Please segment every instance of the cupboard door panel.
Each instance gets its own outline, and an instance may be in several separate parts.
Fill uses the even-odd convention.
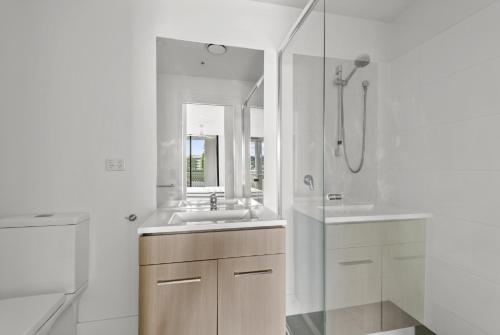
[[[325,287],[326,297],[325,301],[327,310],[334,310],[369,304],[378,303],[382,301],[381,293],[382,289],[381,272],[382,263],[381,258],[381,247],[375,247],[350,248],[344,249],[328,250],[326,254],[326,278]],[[376,318],[377,323],[381,318]]]
[[[139,321],[140,335],[217,335],[217,261],[208,261],[145,266],[140,267],[140,313]]]
[[[218,308],[218,335],[276,335],[285,333],[285,296],[284,273],[285,258],[283,254],[275,255],[248,257],[218,260],[218,279],[219,283],[218,290],[219,303]]]

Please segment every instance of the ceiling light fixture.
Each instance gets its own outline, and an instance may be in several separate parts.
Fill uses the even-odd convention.
[[[206,47],[208,52],[215,55],[222,55],[226,53],[227,51],[227,47],[223,45],[217,44],[207,44]]]

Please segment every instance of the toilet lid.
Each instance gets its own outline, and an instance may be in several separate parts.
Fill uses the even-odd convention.
[[[0,229],[5,228],[13,228],[36,227],[56,226],[77,225],[89,220],[89,215],[86,213],[38,213],[40,214],[22,215],[0,218]]]
[[[36,333],[45,323],[63,304],[65,300],[64,294],[46,294],[42,295],[5,299],[0,300],[0,334],[19,335],[31,335]]]

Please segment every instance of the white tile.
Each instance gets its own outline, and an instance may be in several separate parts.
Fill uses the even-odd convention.
[[[435,216],[431,225],[432,235],[429,247],[429,253],[433,256],[475,275],[494,282],[500,285],[500,228],[453,218],[440,216]]]
[[[500,55],[500,46],[497,42],[500,28],[500,21],[497,19],[500,14],[500,3],[497,2],[473,16],[464,20],[423,45],[422,49],[424,78],[429,81],[452,74],[457,71],[463,70],[476,64],[479,64],[489,59]]]
[[[462,318],[459,317],[445,308],[433,302],[429,302],[427,312],[429,317],[424,324],[437,334],[442,335],[489,335],[476,327],[470,324]]]
[[[485,7],[496,0],[477,0],[473,1],[467,0],[420,0],[414,2],[403,11],[395,21],[392,33],[393,37],[391,45],[392,56],[396,56],[422,43],[466,18],[472,15],[480,9]],[[425,17],[425,21],[421,20]]]
[[[462,218],[470,221],[483,223],[493,225],[500,227],[500,206],[498,206],[498,191],[500,188],[500,172],[493,172],[471,171],[467,172],[457,171],[440,171],[436,173],[435,180],[430,190],[429,188],[428,196],[433,200],[430,204],[434,213],[448,216],[456,218]]]
[[[500,170],[500,155],[494,154],[500,146],[500,137],[498,131],[500,124],[500,114],[490,116],[471,119],[464,121],[434,126],[429,130],[428,141],[429,151],[432,155],[433,160],[428,168],[448,169],[459,170]]]
[[[390,88],[381,99],[388,108],[379,112],[378,185],[379,199],[403,206],[423,209],[436,215],[428,231],[428,250],[432,257],[428,263],[427,309],[426,314],[429,323],[439,335],[489,335],[498,334],[500,324],[496,315],[500,304],[500,247],[500,208],[498,204],[498,191],[500,187],[500,157],[497,153],[500,147],[500,84],[500,45],[498,41],[500,29],[500,1],[465,19],[390,63]],[[435,7],[446,12],[452,18],[463,9],[470,8],[464,1],[443,7],[444,1]],[[425,35],[427,28],[422,26],[420,34],[408,35],[410,39]]]
[[[499,114],[500,98],[497,93],[500,86],[500,82],[497,79],[500,74],[500,58],[497,57],[480,64],[431,82],[427,82],[422,85],[422,109],[420,112],[426,115],[426,118],[430,124],[435,124],[450,123],[471,118],[495,114]]]
[[[499,113],[500,99],[498,92],[500,85],[498,78],[500,74],[500,57],[492,59],[471,68],[463,72],[460,72],[453,76],[452,81],[452,88],[451,95],[452,101],[456,101],[455,109],[463,108],[461,115],[465,118],[469,118],[479,116],[495,114]],[[470,87],[473,82],[472,89]]]
[[[500,329],[500,320],[498,317],[498,306],[500,306],[500,286],[491,283],[469,274],[433,258],[428,257],[427,269],[428,275],[427,299],[434,302],[439,305],[444,307],[458,317],[465,320],[472,325],[474,329],[481,329],[487,334],[498,334],[498,329]]]

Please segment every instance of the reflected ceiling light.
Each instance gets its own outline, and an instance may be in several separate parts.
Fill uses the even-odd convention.
[[[206,47],[208,52],[215,55],[222,55],[226,53],[227,51],[227,47],[223,45],[217,44],[207,44],[207,46]]]

